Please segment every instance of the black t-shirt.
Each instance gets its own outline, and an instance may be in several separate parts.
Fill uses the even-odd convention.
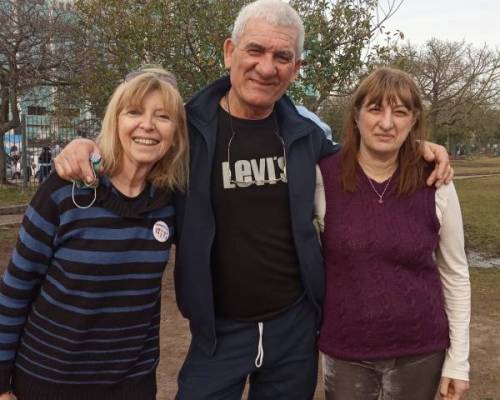
[[[214,290],[217,314],[227,318],[250,321],[262,321],[275,316],[296,302],[303,292],[298,261],[292,236],[288,192],[285,170],[284,148],[274,115],[262,120],[244,120],[232,117],[220,107],[216,149],[212,175],[213,192],[212,198],[216,222],[216,234],[212,256]],[[228,144],[233,135],[229,151],[230,166],[228,162]],[[231,121],[235,134],[231,130]]]

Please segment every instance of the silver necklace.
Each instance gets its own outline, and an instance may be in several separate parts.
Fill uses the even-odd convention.
[[[365,174],[371,187],[375,193],[378,197],[378,203],[380,204],[384,203],[383,198],[383,197],[385,194],[391,181],[393,175],[390,176],[381,194],[377,191],[373,183],[371,178],[367,177],[369,176]]]
[[[273,116],[273,120],[275,125],[274,135],[279,139],[282,146],[283,152],[283,161],[284,159],[283,173],[284,177],[277,179],[257,180],[253,181],[243,181],[233,180],[232,176],[231,165],[231,159],[230,155],[231,145],[236,135],[236,131],[234,130],[232,118],[233,118],[230,108],[228,96],[229,92],[224,95],[225,102],[227,107],[227,112],[229,116],[229,120],[231,133],[231,136],[228,143],[227,152],[227,160],[229,171],[229,179],[232,184],[244,184],[244,185],[256,183],[258,184],[269,183],[283,182],[287,183],[286,149],[285,145],[284,140],[280,134],[279,127],[275,111],[272,112]]]

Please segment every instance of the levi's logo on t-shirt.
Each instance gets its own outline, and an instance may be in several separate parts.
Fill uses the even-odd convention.
[[[233,189],[237,187],[247,187],[253,185],[261,186],[267,184],[275,184],[279,182],[287,183],[287,177],[285,171],[285,164],[283,156],[273,156],[256,159],[244,160],[237,160],[234,164],[232,176],[230,174],[229,165],[227,161],[222,163],[223,189]]]

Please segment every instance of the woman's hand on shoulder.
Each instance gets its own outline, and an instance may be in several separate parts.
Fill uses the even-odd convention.
[[[462,380],[445,377],[442,376],[439,389],[440,400],[460,400],[469,388],[469,381]]]

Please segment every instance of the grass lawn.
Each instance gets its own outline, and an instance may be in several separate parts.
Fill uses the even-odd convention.
[[[479,157],[475,158],[460,159],[452,160],[452,165],[455,169],[455,173],[457,176],[466,175],[478,175],[485,174],[500,173],[500,157]]]
[[[0,206],[20,205],[28,203],[31,198],[35,192],[37,188],[29,187],[23,190],[21,187],[14,185],[0,185]]]
[[[497,306],[500,302],[500,290],[498,290],[500,286],[500,269],[496,268],[473,268],[470,268],[471,285],[476,289],[473,292],[473,303],[476,302],[481,304],[488,304],[488,316],[497,320],[500,321],[500,307]]]
[[[487,256],[500,257],[500,176],[491,176],[493,177],[461,180],[455,180],[455,184],[460,200],[464,222],[466,241],[466,248],[477,251]]]

